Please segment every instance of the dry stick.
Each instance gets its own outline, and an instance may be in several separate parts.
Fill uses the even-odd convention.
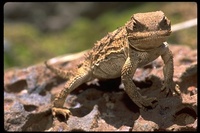
[[[64,55],[56,57],[53,58],[48,60],[49,65],[50,64],[53,64],[58,63],[71,61],[77,59],[81,57],[86,53],[87,53],[88,50],[87,50],[77,53]],[[174,25],[173,24],[171,28],[172,32],[178,31],[184,29],[189,28],[193,26],[196,26],[197,24],[197,18],[190,20],[180,23]]]
[[[81,57],[89,51],[87,50],[80,52],[71,54],[67,54],[55,57],[48,60],[48,64],[50,65],[58,63],[68,62],[79,58]]]
[[[193,19],[180,23],[174,25],[173,24],[171,28],[172,32],[178,31],[184,29],[192,27],[192,26],[196,26],[197,24],[197,18]]]

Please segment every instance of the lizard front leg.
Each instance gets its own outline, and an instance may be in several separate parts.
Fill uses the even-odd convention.
[[[65,100],[68,94],[80,85],[85,82],[90,78],[90,74],[88,70],[84,67],[82,67],[78,69],[75,70],[73,76],[72,74],[70,79],[68,72],[54,67],[55,66],[51,66],[45,62],[46,66],[55,73],[59,76],[63,78],[69,78],[69,82],[68,80],[64,87],[64,88],[55,98],[52,105],[52,114],[54,117],[58,114],[60,114],[64,116],[65,118],[71,114],[71,113],[68,108],[63,107]]]
[[[174,66],[173,63],[173,57],[172,53],[167,46],[167,44],[164,45],[166,45],[166,49],[165,53],[161,55],[162,59],[163,59],[165,66],[163,67],[164,79],[164,84],[162,88],[161,89],[162,92],[165,88],[167,94],[169,94],[169,90],[171,91],[173,95],[177,94],[175,93],[180,94],[179,86],[176,83],[176,86],[173,80],[174,69],[173,66]]]
[[[76,88],[83,83],[87,82],[89,78],[89,76],[88,72],[81,71],[83,72],[80,73],[79,71],[76,76],[71,79],[65,84],[64,88],[58,95],[53,102],[52,113],[54,117],[57,114],[62,114],[65,118],[69,115],[71,114],[69,110],[68,109],[63,107],[63,105],[68,94]]]
[[[122,81],[123,82],[125,91],[134,103],[142,109],[145,110],[147,109],[145,107],[149,106],[153,107],[156,105],[152,103],[157,100],[155,99],[157,98],[147,98],[143,96],[140,94],[132,80],[132,77],[135,72],[137,68],[137,64],[136,60],[135,63],[131,62],[130,58],[128,57],[126,60],[126,61],[122,69],[121,75]]]

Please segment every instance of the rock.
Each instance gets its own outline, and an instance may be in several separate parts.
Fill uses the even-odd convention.
[[[39,94],[26,94],[28,93],[16,94],[8,93],[4,92],[4,129],[8,131],[39,131],[44,130],[50,126],[52,122],[50,107],[51,96],[49,93],[44,96],[40,96]]]
[[[157,97],[158,101],[156,107],[152,109],[150,108],[146,111],[141,110],[135,105],[124,91],[120,78],[103,81],[95,80],[84,84],[80,86],[68,95],[64,106],[69,108],[72,113],[72,115],[66,120],[61,117],[55,118],[53,119],[51,112],[51,103],[54,96],[62,90],[66,81],[60,78],[51,72],[42,64],[38,64],[22,69],[16,69],[6,70],[4,73],[4,129],[7,131],[193,131],[197,130],[197,50],[192,50],[185,46],[181,46],[171,45],[170,48],[174,56],[174,81],[179,85],[181,92],[180,97],[179,95],[173,96],[170,93],[167,97],[165,93],[159,90],[162,86],[163,78],[163,63],[160,57],[151,63],[137,70],[133,77],[133,80],[143,96],[152,97]],[[74,55],[70,55],[70,60],[61,61],[54,65],[56,65],[67,70],[73,69],[81,61],[83,61],[83,54],[73,59]]]
[[[155,131],[159,129],[158,125],[154,122],[152,121],[145,120],[141,117],[139,117],[134,123],[132,131]]]

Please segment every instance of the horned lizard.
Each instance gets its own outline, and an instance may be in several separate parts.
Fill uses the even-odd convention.
[[[156,12],[138,13],[132,15],[130,20],[123,26],[114,31],[109,33],[99,41],[96,42],[94,46],[87,54],[83,63],[79,65],[76,70],[71,74],[55,67],[50,65],[46,61],[45,63],[48,68],[63,78],[69,79],[65,85],[63,90],[57,95],[53,103],[52,111],[53,117],[57,114],[61,114],[65,116],[65,117],[71,114],[69,110],[63,107],[66,97],[69,93],[75,89],[80,85],[96,78],[101,79],[109,79],[116,78],[121,76],[122,82],[124,85],[124,90],[135,104],[140,108],[144,109],[148,106],[155,107],[154,101],[156,101],[156,97],[151,97],[149,98],[145,97],[140,94],[132,80],[132,78],[137,68],[143,66],[161,56],[163,60],[165,65],[163,69],[164,77],[164,82],[163,86],[160,90],[166,90],[167,95],[170,91],[174,94],[181,92],[175,86],[173,80],[173,57],[171,52],[169,49],[166,41],[168,36],[171,34],[171,27],[170,20],[166,17],[162,11],[154,11]]]

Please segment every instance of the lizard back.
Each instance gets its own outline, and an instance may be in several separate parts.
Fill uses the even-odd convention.
[[[126,59],[126,49],[128,46],[126,36],[127,38],[127,33],[125,28],[123,27],[121,27],[116,30],[112,32],[109,33],[99,41],[96,42],[94,46],[88,54],[86,60],[90,62],[90,66],[93,72],[93,74],[95,77],[102,78],[114,78],[119,77],[121,73],[121,69]]]

